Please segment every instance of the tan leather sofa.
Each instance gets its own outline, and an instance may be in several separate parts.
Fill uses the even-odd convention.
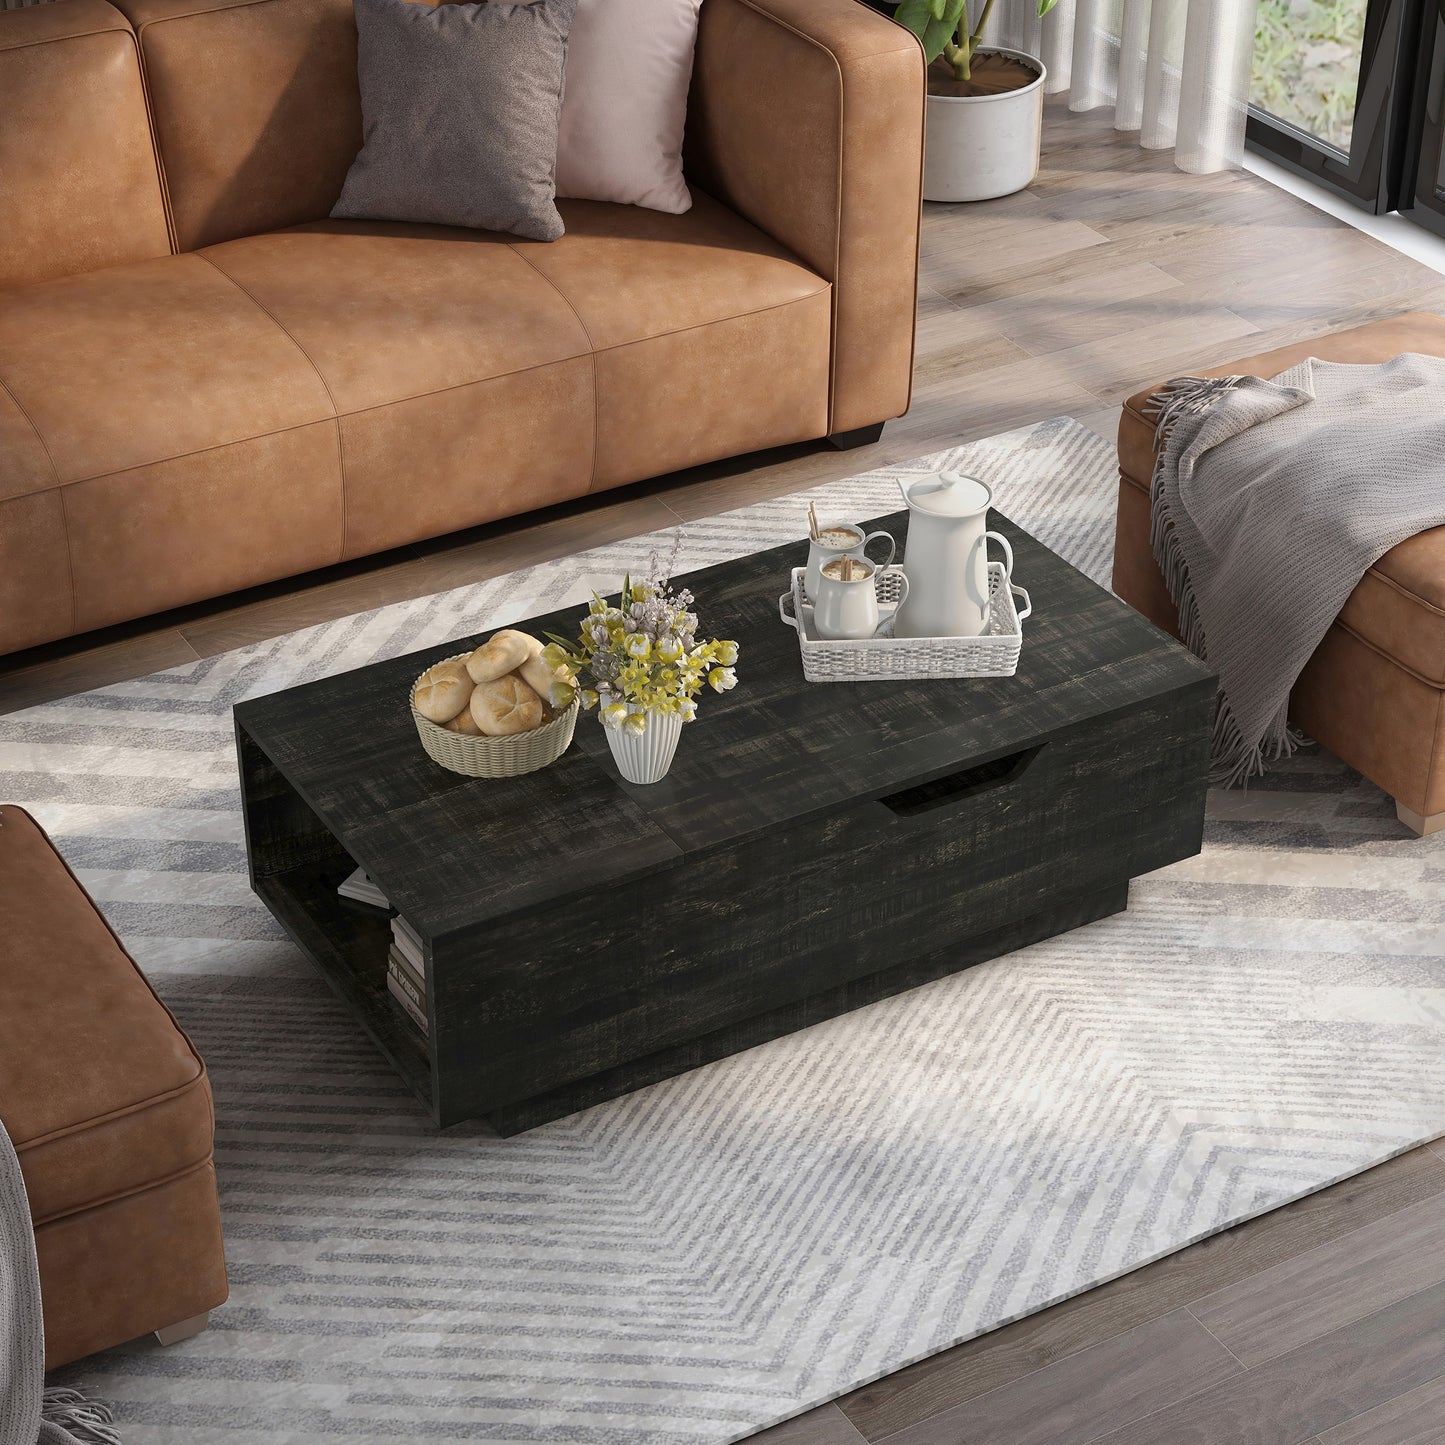
[[[913,36],[855,0],[704,0],[688,122],[687,168],[697,204],[680,218],[628,207],[564,201],[567,237],[551,245],[456,229],[324,220],[361,141],[351,0],[62,0],[0,14],[0,646],[3,653],[729,455],[801,440],[863,432],[908,409],[920,198],[923,64]]]
[[[0,807],[0,1090],[0,1117],[16,1148],[31,1206],[40,1271],[47,1369],[154,1330],[169,1343],[203,1327],[207,1313],[226,1299],[227,1285],[212,1155],[213,1123],[210,1091],[203,1063],[38,825],[17,806]]]
[[[1298,727],[1394,797],[1400,819],[1419,834],[1445,829],[1445,526],[1424,532],[1388,551],[1365,575],[1303,672],[1291,694],[1291,717]],[[1120,481],[1113,580],[1115,592],[1158,625],[1177,636],[1177,615],[1151,550],[1149,489],[1155,448],[1154,425],[1142,411],[1156,384],[1130,398],[1123,410],[1119,432]],[[1308,357],[1346,363],[1381,362],[1408,351],[1445,357],[1445,318],[1429,314],[1410,314],[1314,339],[1198,373],[1207,376],[1242,374],[1271,377]]]

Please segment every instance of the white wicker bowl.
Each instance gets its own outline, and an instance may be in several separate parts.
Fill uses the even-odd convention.
[[[422,745],[429,756],[442,767],[459,774],[472,777],[501,778],[517,776],[547,767],[565,752],[572,742],[580,703],[575,697],[572,703],[552,720],[530,731],[500,737],[476,736],[453,732],[423,716],[412,703],[411,711]],[[418,677],[412,685],[408,698],[414,698]],[[445,661],[458,660],[471,654],[463,653]]]

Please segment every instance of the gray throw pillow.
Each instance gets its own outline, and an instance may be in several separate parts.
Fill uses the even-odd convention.
[[[565,230],[555,204],[555,168],[567,38],[578,0],[534,0],[534,4],[474,3],[429,5],[399,0],[354,0],[358,37],[358,71],[363,120],[363,147],[349,171],[332,217],[438,223],[507,232],[533,240],[555,241]]]

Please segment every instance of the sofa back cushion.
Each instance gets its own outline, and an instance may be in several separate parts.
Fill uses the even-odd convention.
[[[0,282],[0,287],[10,287],[167,254],[171,248],[134,38],[123,16],[103,0],[59,0],[0,13]]]
[[[361,145],[361,116],[357,78],[356,33],[351,0],[116,0],[138,34],[178,251],[187,251],[218,242],[326,217],[340,194],[344,178]]]

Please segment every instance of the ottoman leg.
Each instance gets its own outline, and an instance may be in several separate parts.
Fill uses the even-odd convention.
[[[1398,820],[1420,836],[1427,836],[1445,830],[1445,811],[1429,815],[1421,815],[1397,801],[1396,807]]]
[[[154,1332],[157,1340],[163,1347],[175,1344],[199,1334],[207,1328],[209,1319],[209,1311],[200,1314],[159,1329]]]

